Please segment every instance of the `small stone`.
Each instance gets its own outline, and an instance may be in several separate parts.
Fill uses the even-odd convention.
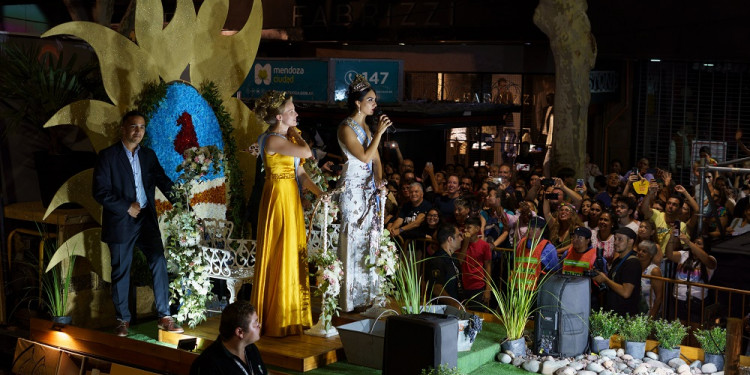
[[[542,363],[541,370],[541,374],[546,375],[550,375],[554,374],[555,371],[567,365],[567,362],[564,360],[559,361],[553,360],[547,360]]]
[[[562,367],[555,371],[555,375],[574,375],[576,374],[576,370],[570,367],[566,366],[564,367]]]
[[[673,358],[675,359],[671,359],[668,363],[669,366],[675,369],[686,363],[685,361],[679,358]]]
[[[712,363],[707,363],[703,365],[702,364],[701,371],[704,373],[713,373],[718,371],[717,367]]]
[[[601,363],[604,368],[609,369],[613,368],[614,362],[608,358]]]
[[[691,375],[693,374],[689,371],[685,372],[677,373],[680,375]]]
[[[516,358],[512,358],[512,362],[511,362],[513,366],[517,367],[521,366],[524,362],[525,361],[524,358],[520,357],[514,357]]]
[[[620,357],[620,358],[625,361],[629,361],[634,359],[631,354],[625,354]]]
[[[568,366],[576,371],[578,371],[584,369],[585,365],[584,363],[578,362],[573,362]]]
[[[510,356],[511,358],[515,358],[515,354],[511,351],[510,350],[506,350],[505,353],[506,354]]]
[[[719,371],[712,374],[713,375],[724,375],[724,371]]]
[[[658,354],[653,352],[650,352],[650,351],[646,353],[646,357],[651,359],[658,360]]]
[[[635,374],[647,374],[648,372],[648,367],[644,364],[642,364],[634,368],[632,373]]]
[[[586,355],[581,354],[579,355],[578,355],[574,358],[577,362],[578,361],[582,360],[585,356]]]
[[[617,356],[618,357],[622,357],[625,353],[624,354],[624,349],[620,348],[619,350],[618,348],[616,352]]]
[[[540,362],[536,360],[529,360],[525,362],[524,362],[521,367],[525,370],[529,372],[536,373],[539,371],[540,366]]]
[[[690,368],[687,364],[683,364],[678,367],[676,371],[679,373],[690,372]]]
[[[622,371],[628,368],[628,365],[625,363],[620,363],[622,362],[616,364],[616,366],[617,370],[621,372]]]
[[[606,349],[599,352],[599,355],[602,357],[616,358],[618,355],[617,356],[617,351],[613,349]]]
[[[592,371],[584,370],[582,371],[578,371],[577,375],[597,375],[597,373]]]
[[[653,367],[651,373],[655,375],[668,375],[672,373],[671,370],[668,370],[664,368],[660,368],[656,367],[654,369]]]
[[[497,357],[497,361],[507,364],[509,364],[512,360],[511,356],[505,353],[498,353]]]
[[[695,360],[689,365],[691,369],[697,368],[700,369],[702,365],[702,362],[699,360]]]
[[[604,370],[597,375],[613,375],[613,372],[608,370]]]
[[[632,369],[633,369],[641,365],[642,363],[642,361],[636,360],[626,361],[628,367]]]
[[[604,367],[601,365],[595,362],[594,362],[587,364],[586,369],[588,371],[592,371],[596,373],[598,373],[604,370]]]

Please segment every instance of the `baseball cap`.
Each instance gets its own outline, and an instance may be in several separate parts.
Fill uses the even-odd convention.
[[[574,230],[573,235],[575,235],[583,237],[587,239],[591,239],[592,233],[590,229],[586,227],[581,226],[579,227],[578,227]]]
[[[623,227],[618,229],[613,233],[618,234],[622,234],[634,240],[637,238],[637,234],[631,229],[627,227]]]

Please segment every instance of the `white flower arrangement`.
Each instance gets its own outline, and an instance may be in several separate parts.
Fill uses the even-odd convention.
[[[211,285],[208,273],[208,262],[203,256],[199,245],[203,234],[203,230],[195,211],[190,208],[189,202],[193,185],[201,183],[203,178],[213,170],[218,170],[223,157],[215,146],[186,149],[184,154],[185,158],[182,164],[177,167],[177,171],[182,173],[173,188],[173,195],[177,201],[173,205],[173,209],[165,213],[165,224],[164,233],[167,238],[166,248],[170,265],[176,276],[170,283],[170,302],[179,304],[179,309],[175,317],[180,323],[186,323],[192,328],[205,319],[206,305],[211,296]]]
[[[379,244],[373,253],[366,255],[365,260],[367,266],[373,269],[378,277],[378,281],[376,282],[377,290],[374,304],[383,307],[387,301],[387,297],[393,295],[395,287],[393,283],[393,277],[397,270],[399,262],[398,249],[395,243],[392,239],[388,230],[383,229],[380,239]]]
[[[343,274],[342,263],[334,252],[329,249],[323,249],[315,255],[312,259],[317,268],[316,274],[317,286],[316,294],[320,295],[322,299],[321,313],[319,318],[322,323],[325,330],[331,329],[331,321],[334,314],[338,316],[340,308],[338,304],[338,297],[340,293],[341,281]]]

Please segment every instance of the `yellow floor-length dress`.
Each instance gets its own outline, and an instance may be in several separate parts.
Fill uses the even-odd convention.
[[[295,174],[294,157],[277,154],[271,155],[264,153],[266,178],[259,210],[257,246],[254,280],[250,302],[256,307],[261,325],[261,334],[265,336],[280,337],[302,333],[304,328],[312,325],[306,241],[303,213]]]

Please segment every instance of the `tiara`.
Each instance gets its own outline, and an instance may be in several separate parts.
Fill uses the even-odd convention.
[[[372,87],[365,76],[360,74],[356,74],[355,78],[352,81],[350,85],[350,92],[359,92]]]
[[[287,93],[282,91],[269,90],[260,98],[256,102],[254,107],[254,111],[259,118],[264,119],[268,113],[277,108],[281,107],[288,98]]]

